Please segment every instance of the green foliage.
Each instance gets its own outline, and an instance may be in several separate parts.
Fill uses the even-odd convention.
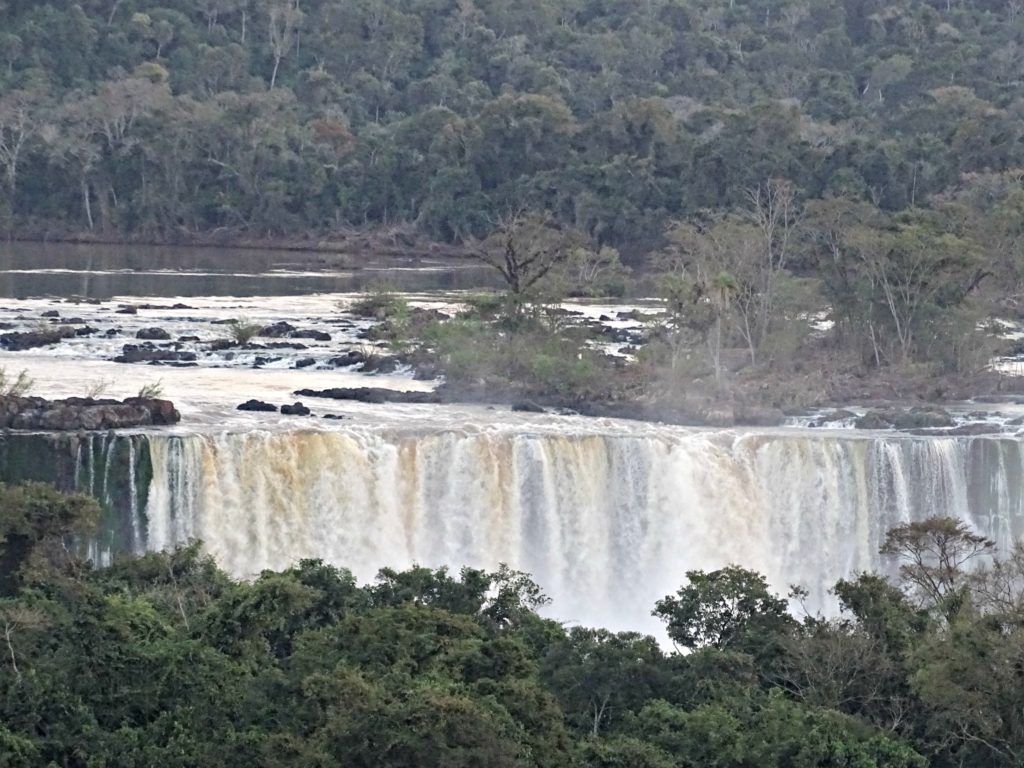
[[[355,315],[380,321],[387,321],[400,324],[407,323],[410,310],[406,299],[387,288],[382,287],[362,296],[354,302],[345,306],[345,309]]]
[[[620,768],[905,768],[1018,765],[1024,742],[1020,674],[1024,601],[1024,550],[966,580],[961,612],[937,622],[911,603],[919,588],[913,577],[892,582],[870,574],[836,586],[846,617],[796,622],[758,574],[735,567],[689,574],[689,583],[657,606],[672,636],[695,650],[667,654],[651,636],[561,625],[536,615],[547,599],[527,575],[503,566],[496,570],[383,569],[375,582],[360,586],[349,572],[313,559],[242,583],[229,578],[196,546],[122,559],[98,570],[68,558],[69,537],[83,537],[96,514],[95,503],[38,485],[0,486],[0,578],[0,761],[4,765],[231,766],[243,764],[295,767],[341,765],[363,768],[455,767]],[[936,519],[894,530],[888,539],[901,549],[944,532],[963,545],[964,531]],[[773,655],[761,653],[770,637]]]
[[[669,635],[675,643],[685,648],[694,649],[708,647],[739,650],[756,654],[764,652],[778,636],[784,635],[793,625],[786,601],[772,594],[763,576],[735,565],[714,572],[692,571],[686,573],[689,583],[672,596],[667,596],[658,602],[654,613],[667,622]]]
[[[460,387],[492,386],[496,392],[518,389],[521,394],[575,400],[606,394],[614,383],[607,374],[608,364],[597,353],[582,347],[579,337],[554,331],[538,320],[523,320],[511,327],[507,324],[468,319],[456,319],[429,325],[423,330],[423,341],[450,384]]]
[[[0,397],[21,397],[26,395],[31,389],[34,384],[26,369],[21,371],[16,376],[12,378],[1,365],[0,368]]]
[[[241,345],[248,344],[251,340],[259,335],[263,328],[260,324],[250,322],[244,319],[236,318],[230,320],[226,325],[234,342]]]
[[[936,195],[954,196],[964,175],[1002,174],[1024,164],[1016,97],[1019,9],[1014,2],[959,5],[904,0],[881,7],[828,0],[779,4],[658,0],[636,4],[409,0],[405,2],[170,0],[166,3],[4,3],[0,14],[0,222],[31,234],[90,231],[168,239],[228,231],[255,237],[331,233],[356,227],[414,226],[431,236],[460,241],[486,236],[509,210],[537,209],[632,259],[658,247],[667,221],[685,219],[704,209],[739,210],[747,191],[771,177],[783,177],[814,199],[850,194],[890,212],[927,205]]]
[[[91,497],[61,494],[45,484],[30,483],[16,486],[0,484],[0,595],[13,595],[26,579],[31,579],[35,569],[67,563],[73,558],[74,539],[87,535],[99,518],[99,507]]]
[[[155,399],[162,397],[163,393],[163,387],[162,380],[156,380],[158,381],[148,383],[141,387],[137,395],[138,398]]]

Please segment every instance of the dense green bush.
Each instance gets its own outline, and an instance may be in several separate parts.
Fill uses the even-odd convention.
[[[527,575],[502,567],[496,571],[382,570],[374,583],[359,585],[347,571],[313,560],[245,582],[230,580],[195,546],[167,553],[124,558],[98,571],[73,556],[95,517],[95,503],[36,485],[0,488],[0,648],[0,764],[7,766],[288,766],[441,767],[649,768],[951,768],[965,765],[1016,766],[1024,743],[1019,673],[1024,552],[1018,545],[986,568],[969,572],[962,564],[993,547],[956,520],[927,520],[890,531],[883,549],[903,562],[898,583],[867,574],[835,587],[845,611],[841,619],[793,618],[759,575],[738,567],[687,573],[688,583],[656,606],[672,638],[693,650],[669,654],[649,636],[563,625],[537,614],[549,601]],[[931,590],[926,575],[940,576]]]

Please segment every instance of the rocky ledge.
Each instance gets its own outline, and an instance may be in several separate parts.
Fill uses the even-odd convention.
[[[48,400],[37,397],[2,397],[0,401],[0,428],[18,430],[72,431],[89,430],[103,430],[177,424],[180,420],[180,415],[172,402],[160,399],[134,397],[120,401],[109,399],[72,398],[61,400]]]
[[[306,389],[294,392],[296,396],[323,398],[341,400],[349,400],[373,404],[390,403],[409,403],[418,404],[429,403],[434,404],[442,402],[441,398],[436,392],[410,392],[398,391],[381,388],[337,388],[317,391]]]

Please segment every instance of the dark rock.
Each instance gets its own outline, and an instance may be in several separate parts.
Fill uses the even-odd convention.
[[[178,338],[178,342],[185,343],[196,343],[201,341],[200,337],[196,336],[181,336]]]
[[[310,367],[316,364],[316,360],[313,358],[304,358],[295,362],[294,367],[298,369]]]
[[[612,321],[613,318],[606,314],[601,314],[598,319],[602,322],[607,322]]]
[[[75,336],[81,337],[93,335],[99,332],[98,329],[88,326],[83,326],[75,329]]]
[[[55,344],[65,339],[73,337],[77,334],[74,329],[67,327],[56,327],[40,331],[17,332],[7,333],[0,335],[0,345],[9,351],[20,351]]]
[[[309,348],[306,345],[295,342],[271,342],[259,347],[265,349],[282,349],[305,350]],[[253,345],[246,345],[248,347]]]
[[[892,425],[880,412],[870,411],[864,415],[858,418],[854,423],[855,428],[859,429],[870,430],[891,429]]]
[[[165,329],[157,327],[140,329],[137,333],[135,337],[141,340],[170,340],[171,338],[170,334]]]
[[[302,339],[308,339],[320,342],[326,342],[331,341],[331,335],[325,332],[316,330],[308,329],[310,330],[294,330],[287,334],[289,338]]]
[[[351,350],[342,355],[337,357],[331,358],[329,362],[335,367],[349,367],[361,364],[366,361],[366,356],[362,352],[355,350]]]
[[[322,414],[321,418],[329,420],[342,420],[347,418],[346,416],[335,414]]]
[[[397,356],[379,355],[369,355],[366,358],[360,371],[364,373],[373,373],[388,374],[393,373],[401,366],[401,360]]]
[[[271,357],[257,356],[254,361],[254,367],[262,367],[279,361],[283,358],[279,357]]]
[[[192,352],[162,349],[158,349],[149,343],[142,345],[135,345],[127,344],[122,346],[122,354],[114,358],[114,362],[122,363],[159,362],[195,362],[197,358],[196,354]]]
[[[413,378],[418,381],[428,381],[436,379],[440,376],[440,372],[436,366],[430,363],[421,363],[416,366]]]
[[[59,321],[63,324],[70,325],[84,325],[86,321],[84,318],[76,317],[70,318],[63,318]]]
[[[312,397],[343,400],[350,400],[372,404],[391,403],[433,404],[442,402],[440,396],[433,392],[404,392],[379,388],[362,388],[336,388],[318,391],[306,389],[297,391],[293,394],[304,397]]]
[[[286,322],[283,321],[263,327],[258,335],[263,337],[278,338],[288,336],[296,330],[295,327]]]
[[[955,423],[950,415],[946,411],[936,408],[913,408],[909,409],[897,409],[875,410],[869,411],[855,422],[855,427],[862,429],[889,429],[904,430],[953,427]]]
[[[909,430],[911,434],[933,436],[974,436],[996,434],[1002,433],[1002,428],[999,424],[989,423],[971,423],[948,429],[917,429]]]
[[[277,407],[271,404],[262,401],[251,399],[237,406],[237,410],[241,411],[264,412],[277,412]]]
[[[226,339],[219,339],[211,342],[209,346],[210,351],[225,351],[233,348],[237,345],[233,341]]]
[[[300,402],[297,402],[291,405],[282,405],[280,411],[282,415],[301,416],[309,416],[311,413],[310,409],[306,407]]]
[[[858,416],[853,412],[841,409],[835,410],[821,414],[809,425],[813,427],[823,427],[843,421],[851,420],[855,420]],[[792,415],[803,415],[799,413]]]
[[[116,337],[120,333],[120,329],[111,328],[107,330],[104,334],[105,337],[110,338]]]
[[[531,401],[519,401],[511,404],[511,410],[514,412],[540,413],[544,413],[546,412],[544,408],[536,403]]]
[[[137,315],[138,311],[137,307],[133,306],[123,306],[115,311],[118,314],[133,315]]]
[[[41,317],[46,318],[60,318],[60,313],[56,310],[48,310],[50,311],[45,311],[41,313]]]
[[[779,409],[770,407],[754,406],[740,406],[735,413],[735,423],[748,426],[777,426],[781,424],[785,421],[785,414]]]
[[[151,418],[151,423],[155,425],[170,425],[180,422],[180,414],[176,409],[171,401],[159,398],[146,398],[136,397],[134,398],[127,398],[124,403],[144,408],[150,412]]]
[[[10,398],[0,398],[0,425],[6,428],[56,431],[103,430],[174,424],[180,420],[180,415],[170,401],[145,398],[129,398],[121,402],[114,400],[95,400],[87,398],[69,398],[65,400],[49,401],[39,398]]]

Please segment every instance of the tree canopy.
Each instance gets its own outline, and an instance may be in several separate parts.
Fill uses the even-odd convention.
[[[653,768],[905,768],[1019,765],[1024,746],[1020,677],[1024,558],[1019,546],[975,569],[966,567],[983,540],[958,520],[922,521],[893,530],[884,549],[910,566],[893,582],[867,573],[835,586],[844,611],[838,618],[797,617],[759,574],[735,566],[688,573],[685,585],[654,608],[684,652],[669,653],[648,635],[561,625],[537,613],[548,601],[528,575],[512,570],[383,569],[373,583],[359,585],[349,572],[314,559],[242,583],[229,578],[195,545],[172,552],[122,558],[100,570],[75,555],[88,536],[96,506],[81,497],[64,497],[43,485],[0,486],[0,574],[7,589],[0,599],[0,764],[8,766],[292,766],[589,768],[649,766]],[[922,597],[920,574],[934,572],[957,589],[959,611]]]

